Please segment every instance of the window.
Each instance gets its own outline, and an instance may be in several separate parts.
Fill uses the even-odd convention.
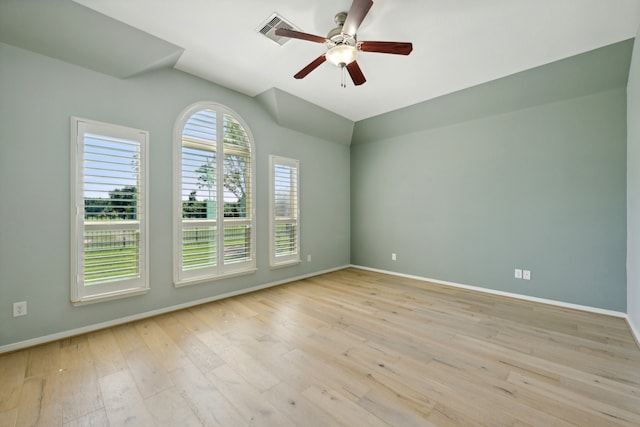
[[[297,160],[274,156],[270,156],[270,266],[275,267],[284,266],[300,262],[299,221],[299,161]]]
[[[253,180],[252,176],[253,160],[251,138],[247,127],[235,113],[223,106],[212,103],[199,103],[188,108],[177,120],[175,129],[174,192],[175,213],[176,217],[174,233],[174,283],[179,286],[255,271],[255,240]]]
[[[71,117],[72,214],[71,235],[72,268],[71,299],[75,304],[94,302],[143,293],[148,290],[147,233],[147,153],[148,133],[145,131]]]

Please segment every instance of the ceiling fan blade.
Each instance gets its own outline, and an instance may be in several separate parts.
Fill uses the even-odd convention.
[[[355,86],[359,86],[366,82],[366,78],[365,78],[363,73],[356,61],[353,61],[346,66],[348,72]]]
[[[307,76],[310,72],[314,70],[320,65],[326,61],[326,58],[325,53],[317,58],[301,70],[296,74],[295,73],[294,78],[299,79],[301,79]]]
[[[354,0],[349,11],[348,11],[346,19],[343,26],[343,33],[353,36],[355,35],[360,25],[369,11],[373,4],[373,0]]]
[[[361,51],[393,54],[404,55],[409,55],[412,50],[412,43],[404,42],[390,42],[368,41],[364,41],[358,44]]]
[[[279,36],[294,38],[305,40],[318,43],[324,43],[328,40],[323,37],[298,31],[284,28],[276,29],[275,34]]]

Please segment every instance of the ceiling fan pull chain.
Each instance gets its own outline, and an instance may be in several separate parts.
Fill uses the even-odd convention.
[[[341,86],[342,88],[346,88],[346,69],[344,65],[345,64],[341,64]]]

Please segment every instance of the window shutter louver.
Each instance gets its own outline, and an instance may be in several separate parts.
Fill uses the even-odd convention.
[[[138,160],[141,146],[137,142],[86,133],[84,137],[84,217],[85,221],[84,242],[84,284],[88,285],[126,279],[139,278],[140,274],[139,220],[138,197],[139,169]]]

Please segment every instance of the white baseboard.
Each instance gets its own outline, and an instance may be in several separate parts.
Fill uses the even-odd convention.
[[[214,296],[185,303],[162,308],[108,321],[77,328],[14,343],[2,346],[0,346],[0,354],[30,347],[95,331],[151,317],[219,300],[264,289],[303,279],[320,275],[344,269],[350,267],[348,264],[340,267],[333,268],[260,285]]]
[[[412,279],[428,282],[469,290],[495,295],[508,297],[527,301],[534,302],[583,311],[627,319],[630,324],[627,314],[622,312],[609,310],[552,300],[513,293],[495,290],[474,286],[417,276],[390,271],[355,265],[350,266],[354,268],[376,272]]]
[[[631,317],[627,315],[627,322],[629,326],[639,348],[640,348],[640,326],[636,325],[633,321]]]

